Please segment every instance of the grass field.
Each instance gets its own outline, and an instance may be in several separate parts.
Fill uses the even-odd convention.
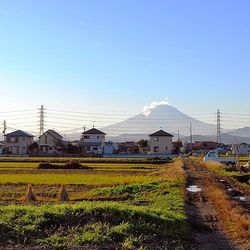
[[[31,159],[27,162],[17,159],[18,160],[1,162],[0,167],[0,213],[0,246],[17,246],[21,249],[23,246],[44,248],[63,249],[70,247],[86,247],[83,249],[103,249],[104,245],[108,249],[166,249],[171,248],[184,249],[187,242],[187,235],[188,229],[184,207],[185,176],[181,160],[166,164],[154,164],[141,159],[124,162],[124,159],[110,162],[90,159],[80,162],[84,165],[91,166],[93,169],[83,170],[45,170],[37,169],[38,159]],[[36,200],[33,204],[21,204],[21,199],[27,191],[27,183],[31,183]],[[70,201],[65,204],[58,204],[57,195],[61,184],[66,184],[66,188]],[[54,163],[61,164],[67,160],[57,160],[53,158]]]
[[[199,163],[203,166],[212,171],[225,176],[233,177],[237,179],[240,177],[247,176],[250,174],[248,173],[243,173],[239,171],[237,171],[233,169],[232,168],[218,162],[213,161],[203,162],[202,158],[200,157],[191,157],[192,160]],[[248,161],[248,157],[240,157],[240,165],[243,165],[247,163]],[[243,184],[250,185],[250,181],[246,181],[248,182],[242,183]]]

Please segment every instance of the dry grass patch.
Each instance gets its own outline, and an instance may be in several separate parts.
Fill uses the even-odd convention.
[[[248,212],[242,207],[237,205],[237,202],[231,200],[225,192],[219,186],[209,179],[206,179],[204,184],[207,190],[208,190],[207,195],[210,201],[214,204],[216,208],[222,223],[223,229],[228,236],[235,241],[237,245],[241,249],[250,249],[250,216]]]
[[[172,181],[173,180],[182,182],[185,180],[186,176],[186,174],[183,168],[184,165],[182,160],[180,159],[181,158],[177,159],[172,163],[167,164],[160,170],[156,173],[152,173],[155,175],[160,176],[161,179],[166,180]]]

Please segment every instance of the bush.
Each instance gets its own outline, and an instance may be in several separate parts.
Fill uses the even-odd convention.
[[[64,164],[52,164],[48,162],[44,163],[40,163],[37,168],[40,169],[93,169],[90,167],[85,165],[81,165],[80,163],[72,161],[69,162]]]

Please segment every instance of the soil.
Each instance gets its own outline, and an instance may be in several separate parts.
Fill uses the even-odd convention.
[[[233,190],[239,195],[247,195],[236,188],[225,178],[221,179],[222,177],[203,168],[198,164],[193,162],[187,158],[183,159],[184,163],[184,168],[186,172],[187,176],[187,188],[191,186],[196,186],[198,191],[200,187],[202,191],[191,192],[186,190],[186,212],[190,225],[191,233],[190,237],[191,245],[191,249],[201,249],[205,250],[218,249],[225,249],[229,250],[234,249],[244,249],[240,247],[235,245],[225,234],[222,229],[222,224],[216,210],[216,207],[209,200],[207,196],[207,191],[204,185],[206,179],[211,179],[223,189],[230,196]],[[249,212],[249,197],[246,197],[246,201],[239,201],[239,206],[243,206],[246,211]],[[228,189],[230,184],[231,189],[229,194]]]

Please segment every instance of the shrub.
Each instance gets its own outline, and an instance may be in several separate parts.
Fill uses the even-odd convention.
[[[63,164],[52,164],[48,162],[44,163],[40,163],[37,168],[40,169],[93,169],[90,167],[85,165],[81,165],[79,162],[71,161],[70,162]]]

